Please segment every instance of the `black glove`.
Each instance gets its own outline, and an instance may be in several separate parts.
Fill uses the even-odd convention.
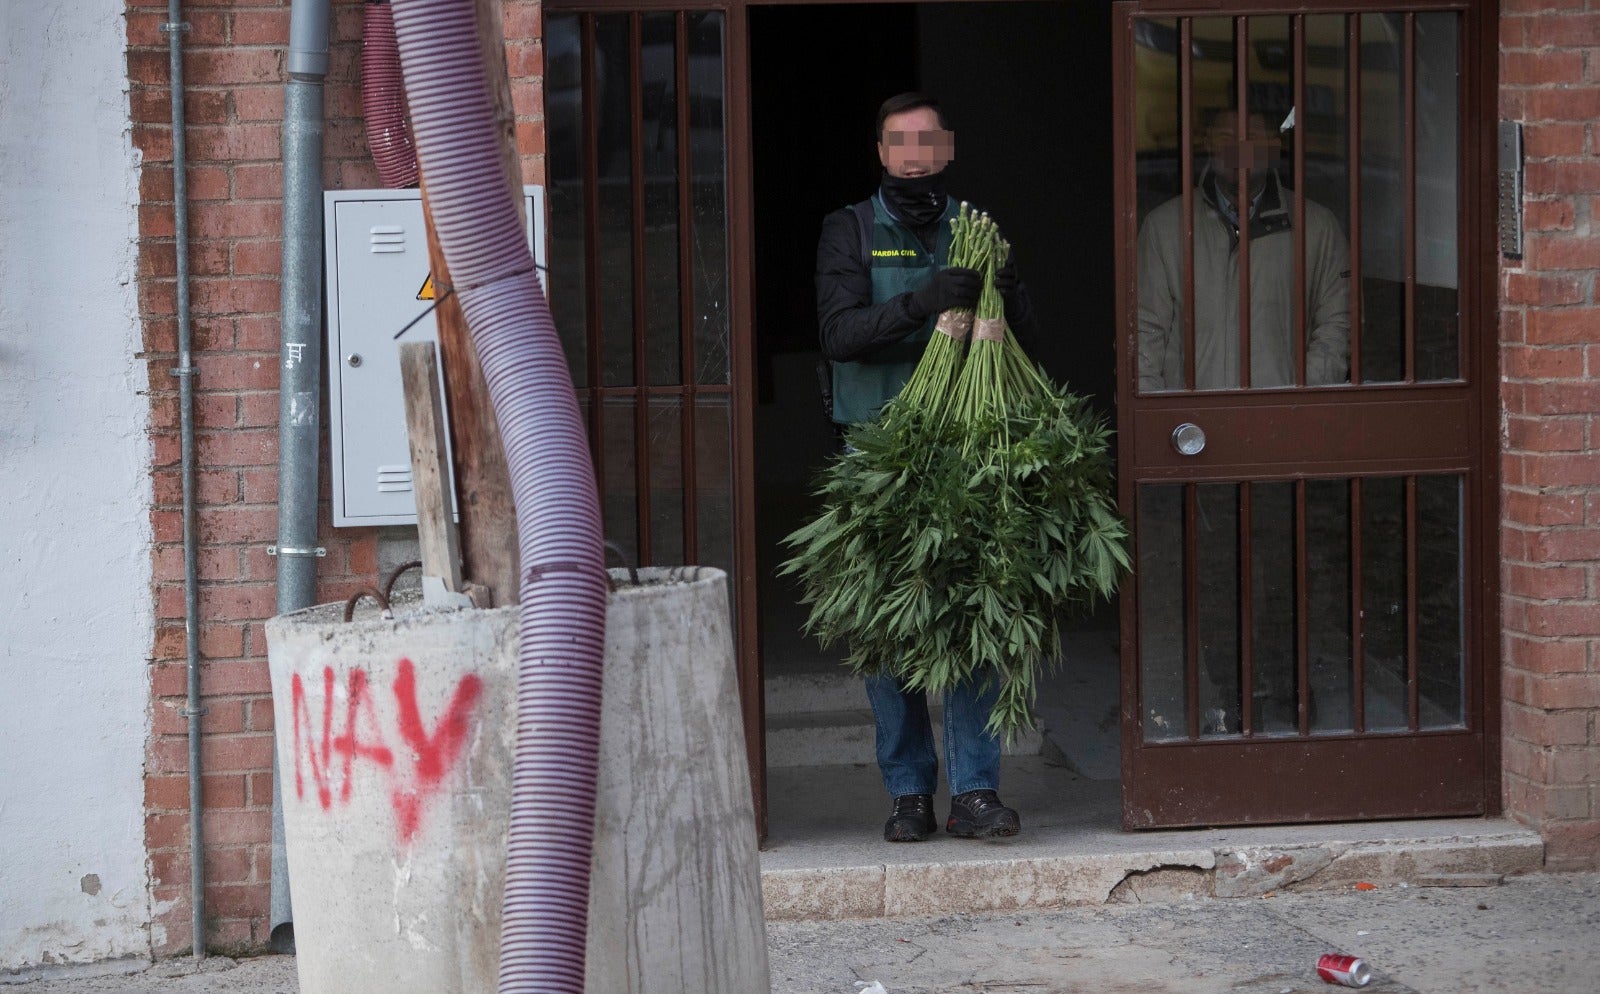
[[[1013,259],[1008,258],[1005,264],[995,272],[994,286],[1003,299],[1008,311],[1014,306],[1014,300],[1020,284],[1020,280]]]
[[[907,308],[912,317],[927,318],[952,308],[975,309],[982,289],[982,277],[975,269],[957,267],[940,270],[923,286],[909,294]]]

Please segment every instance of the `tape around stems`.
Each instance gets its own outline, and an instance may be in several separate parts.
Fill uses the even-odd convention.
[[[973,312],[953,309],[942,312],[937,319],[935,330],[958,341],[964,341],[967,337],[973,326],[974,317]]]
[[[974,326],[974,340],[996,342],[1003,341],[1005,336],[1005,321],[1000,318],[986,318],[984,319],[976,319]]]

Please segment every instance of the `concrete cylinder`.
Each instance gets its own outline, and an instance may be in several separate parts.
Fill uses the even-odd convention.
[[[340,605],[324,605],[272,619],[267,626],[301,994],[483,994],[495,990],[515,726],[517,615],[516,609],[429,611],[412,604],[387,621],[370,608],[344,624]],[[612,573],[618,587],[610,596],[586,990],[592,994],[683,992],[742,994],[769,990],[756,843],[723,573],[689,568]]]

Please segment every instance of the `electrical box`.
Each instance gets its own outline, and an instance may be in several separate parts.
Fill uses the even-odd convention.
[[[425,227],[419,190],[327,190],[324,199],[330,428],[333,523],[337,527],[408,524],[416,521],[399,361],[401,343],[437,340],[437,322],[431,310],[441,293],[431,279]],[[543,187],[529,186],[524,189],[530,241],[543,287],[546,258]]]

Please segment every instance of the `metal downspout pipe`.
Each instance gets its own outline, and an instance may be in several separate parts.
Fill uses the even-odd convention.
[[[282,139],[283,199],[279,445],[279,509],[276,553],[276,611],[281,614],[311,606],[315,599],[316,560],[325,551],[317,546],[318,463],[320,438],[320,384],[322,373],[322,228],[323,82],[328,72],[329,0],[292,0]],[[292,921],[286,850],[284,844],[282,795],[274,750],[270,931],[274,946],[285,945],[278,930]]]
[[[201,701],[200,680],[196,494],[196,454],[192,341],[183,71],[182,66],[182,34],[189,26],[182,21],[181,0],[169,0],[167,22],[162,27],[168,38],[170,79],[178,365],[171,372],[179,379],[183,548],[185,581],[186,704],[183,713],[187,720],[188,754],[189,835],[191,854],[191,898],[193,955],[197,960],[205,957],[204,906],[203,809],[201,765]]]

